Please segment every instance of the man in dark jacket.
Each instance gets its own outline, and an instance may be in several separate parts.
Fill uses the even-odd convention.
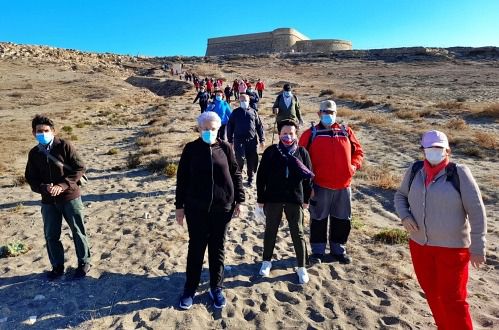
[[[248,186],[252,185],[253,180],[253,176],[256,171],[258,164],[258,159],[257,148],[259,139],[261,149],[264,149],[264,132],[263,125],[255,109],[251,108],[249,104],[249,96],[245,94],[240,94],[240,106],[233,111],[229,119],[227,127],[227,141],[233,145],[237,162],[241,171],[243,170],[245,159],[247,164]]]
[[[228,143],[217,138],[217,131],[221,125],[220,117],[214,112],[207,111],[198,117],[198,124],[200,131],[200,138],[188,143],[183,150],[178,167],[175,205],[176,209],[176,219],[179,225],[183,225],[184,216],[186,218],[189,235],[186,275],[186,280],[179,307],[183,309],[190,309],[199,284],[206,247],[208,247],[208,255],[210,275],[210,289],[209,294],[216,308],[223,308],[226,304],[226,300],[222,292],[224,273],[224,241],[230,219],[239,215],[239,206],[245,199],[241,175],[237,165],[233,151]]]
[[[206,90],[205,86],[203,85],[200,86],[200,90],[197,94],[193,102],[193,105],[197,101],[199,100],[200,109],[202,114],[206,109],[207,108],[210,97],[210,95]]]
[[[313,173],[310,157],[306,149],[298,146],[296,131],[299,125],[290,120],[285,120],[278,123],[280,142],[276,145],[272,145],[265,150],[258,169],[257,180],[257,193],[258,213],[263,208],[266,219],[264,242],[263,261],[260,272],[261,276],[268,276],[272,265],[271,260],[278,230],[281,221],[283,210],[288,221],[298,264],[297,272],[299,283],[304,284],[308,282],[309,278],[305,266],[308,257],[303,230],[303,210],[307,208],[311,194]]]
[[[300,104],[296,95],[292,92],[290,84],[284,84],[283,90],[277,97],[272,108],[273,108],[273,112],[276,116],[276,122],[278,123],[283,120],[288,119],[296,121],[302,126],[303,122],[300,110]]]
[[[258,104],[260,99],[257,93],[253,88],[251,84],[248,84],[248,86],[246,92],[246,93],[249,97],[250,107],[258,111]]]
[[[75,278],[83,278],[90,269],[90,251],[84,225],[84,217],[80,189],[77,183],[81,178],[85,170],[85,166],[79,157],[74,147],[66,141],[55,136],[54,124],[52,120],[42,115],[36,115],[32,121],[32,132],[39,144],[30,150],[25,173],[26,179],[32,191],[41,194],[42,200],[41,210],[44,226],[44,233],[48,254],[52,269],[47,275],[49,280],[54,280],[64,275],[64,250],[60,240],[62,220],[63,216],[71,229],[78,260],[78,266],[73,276]],[[61,162],[57,165],[48,155],[49,154]]]

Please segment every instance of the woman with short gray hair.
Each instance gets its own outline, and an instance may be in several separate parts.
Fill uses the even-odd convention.
[[[177,176],[176,199],[176,222],[182,226],[185,218],[187,223],[189,238],[186,273],[186,281],[183,294],[180,300],[179,308],[190,309],[199,283],[206,246],[208,251],[210,277],[210,287],[209,294],[216,308],[223,308],[226,303],[222,290],[224,274],[224,247],[225,235],[231,218],[239,216],[239,206],[245,199],[242,183],[242,178],[236,162],[233,150],[228,143],[217,138],[217,134],[221,124],[220,116],[213,112],[204,112],[197,119],[200,133],[200,137],[194,141],[187,143],[183,150],[178,167]]]

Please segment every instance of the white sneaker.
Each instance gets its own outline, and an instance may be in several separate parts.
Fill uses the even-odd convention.
[[[263,261],[262,264],[261,268],[259,272],[260,275],[266,277],[268,277],[269,276],[272,265],[273,264],[269,261]]]
[[[299,279],[299,283],[301,284],[305,284],[309,282],[309,276],[307,271],[305,267],[299,267],[296,271],[297,274]]]

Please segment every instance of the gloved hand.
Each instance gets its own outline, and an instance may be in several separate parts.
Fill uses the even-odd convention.
[[[265,216],[263,208],[264,207],[259,205],[261,204],[258,204],[255,209],[255,218],[258,222],[265,223]]]

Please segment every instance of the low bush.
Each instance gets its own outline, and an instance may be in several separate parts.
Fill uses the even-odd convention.
[[[112,148],[106,153],[109,155],[114,155],[118,154],[119,151],[118,148]]]
[[[395,229],[384,229],[381,231],[377,233],[373,237],[375,241],[383,243],[392,245],[395,244],[401,244],[408,243],[409,239],[409,235],[407,231],[397,228],[393,228]]]
[[[466,122],[463,119],[459,118],[454,118],[447,122],[448,123],[444,126],[451,129],[462,130],[467,128],[468,126]]]
[[[60,129],[64,132],[67,133],[72,133],[73,129],[71,126],[64,126]]]
[[[19,255],[27,253],[31,248],[30,246],[24,243],[20,242],[13,242],[3,246],[0,246],[0,258],[15,257]]]

